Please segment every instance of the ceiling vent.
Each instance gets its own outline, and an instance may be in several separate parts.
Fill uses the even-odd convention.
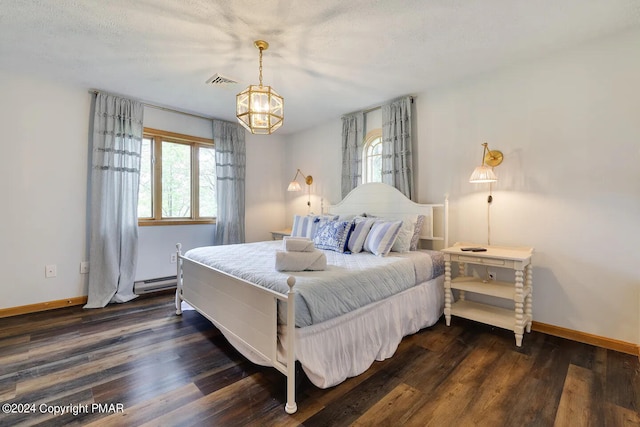
[[[208,84],[216,86],[224,86],[233,84],[237,84],[238,82],[230,78],[221,75],[217,73],[214,75],[206,81],[206,84]]]

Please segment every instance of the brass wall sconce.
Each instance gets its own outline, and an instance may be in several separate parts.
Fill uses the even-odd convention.
[[[486,142],[482,144],[483,148],[482,161],[480,166],[476,167],[470,177],[469,182],[472,183],[489,183],[489,194],[487,198],[487,244],[491,245],[491,230],[490,207],[493,200],[491,183],[497,182],[497,177],[492,169],[501,164],[503,160],[503,153],[497,150],[490,150]]]
[[[480,166],[476,167],[470,177],[469,182],[472,183],[491,183],[497,181],[497,177],[492,168],[501,164],[503,160],[503,153],[497,150],[490,150],[486,142],[482,144],[483,148],[482,161]]]
[[[310,210],[311,203],[310,202],[310,187],[313,182],[313,177],[310,175],[304,175],[298,168],[293,180],[289,184],[287,190],[291,192],[297,191],[301,191],[302,189],[297,179],[299,174],[303,177],[308,189],[308,200],[307,204]]]

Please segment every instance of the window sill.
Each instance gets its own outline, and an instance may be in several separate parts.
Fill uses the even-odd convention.
[[[138,222],[138,226],[164,226],[187,225],[192,225],[213,224],[217,223],[215,219],[200,219],[196,220],[188,219],[170,219],[154,220],[140,219]]]

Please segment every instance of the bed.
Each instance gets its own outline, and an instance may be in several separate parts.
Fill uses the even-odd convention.
[[[287,376],[287,401],[284,410],[290,414],[296,412],[295,389],[295,363],[297,359],[311,382],[321,388],[330,387],[363,372],[376,360],[383,360],[393,355],[402,337],[434,324],[442,316],[444,301],[442,254],[436,251],[424,249],[389,253],[385,256],[377,256],[369,252],[347,253],[324,250],[328,267],[322,271],[281,272],[274,269],[274,254],[282,249],[282,240],[235,245],[195,248],[183,254],[178,243],[177,266],[176,314],[181,315],[183,300],[212,322],[238,351],[254,363],[273,367]],[[448,241],[447,226],[448,204],[418,204],[411,201],[391,186],[377,183],[360,185],[338,203],[327,207],[325,215],[345,220],[356,215],[382,220],[392,218],[406,224],[420,215],[424,220],[416,238],[437,241],[446,248]]]

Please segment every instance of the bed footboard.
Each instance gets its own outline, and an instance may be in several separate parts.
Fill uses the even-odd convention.
[[[295,339],[287,339],[286,357],[285,364],[277,360],[277,320],[278,301],[286,301],[287,311],[287,337],[295,337],[295,277],[289,276],[287,280],[289,290],[286,295],[271,290],[205,265],[183,257],[180,244],[177,244],[177,284],[175,302],[177,315],[182,314],[181,301],[186,302],[208,319],[226,335],[238,340],[274,367],[287,376],[287,402],[284,410],[290,414],[295,413],[297,409],[295,398]]]

